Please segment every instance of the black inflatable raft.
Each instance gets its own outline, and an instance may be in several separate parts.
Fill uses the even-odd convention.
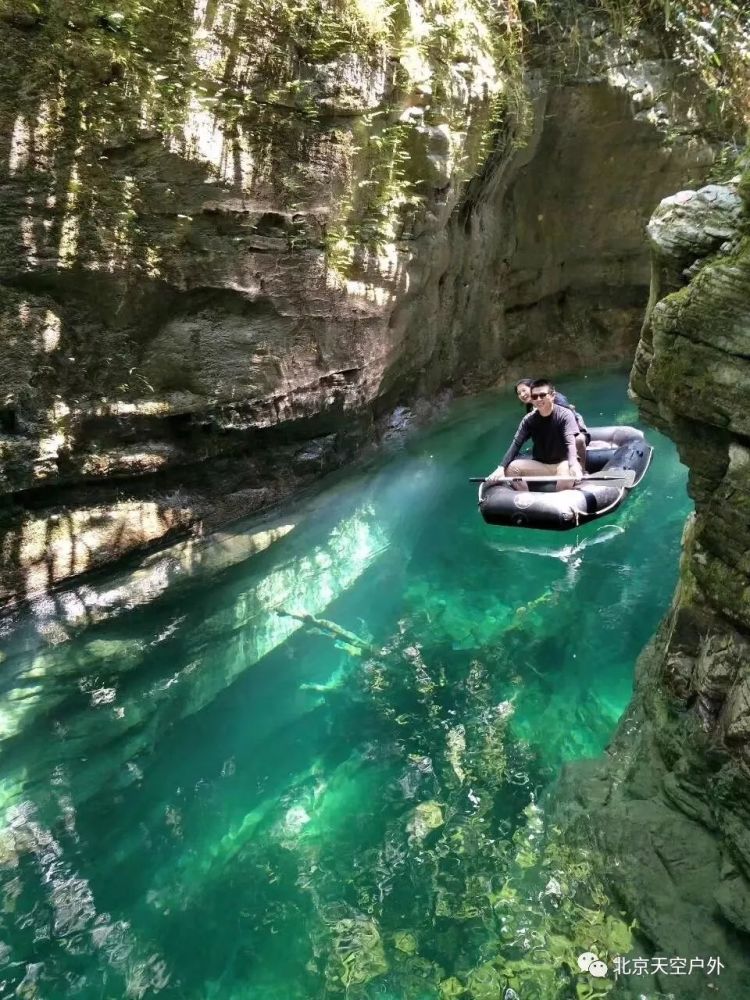
[[[600,517],[617,509],[629,492],[639,484],[648,469],[653,451],[640,430],[626,426],[588,428],[592,438],[586,453],[586,474],[602,473],[610,476],[632,472],[635,476],[631,487],[620,481],[585,481],[576,489],[554,491],[554,484],[532,484],[529,492],[514,491],[508,484],[481,484],[479,488],[479,510],[488,524],[554,530],[567,530]]]

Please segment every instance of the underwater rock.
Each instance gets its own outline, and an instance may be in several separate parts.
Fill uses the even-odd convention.
[[[415,936],[411,932],[405,931],[399,931],[394,934],[393,939],[394,945],[398,950],[410,955],[416,954],[417,949],[417,942]]]
[[[558,879],[551,877],[544,889],[544,896],[551,898],[554,903],[559,903],[563,896],[563,889]]]
[[[327,970],[327,978],[335,984],[339,984],[348,990],[352,986],[363,984],[387,972],[389,967],[385,955],[379,930],[374,920],[361,916],[345,918],[337,922],[332,929],[334,938],[332,954]]]
[[[284,835],[295,837],[300,833],[306,824],[310,822],[311,817],[303,806],[298,805],[290,808],[285,815],[283,822],[282,829]]]
[[[467,982],[468,990],[476,1000],[495,1000],[502,995],[503,987],[500,975],[494,965],[489,962],[471,971]]]
[[[495,706],[495,711],[499,720],[504,720],[510,718],[513,714],[515,710],[514,699],[510,699],[502,702]]]
[[[423,840],[433,830],[438,828],[445,823],[442,808],[437,802],[429,801],[418,805],[408,822],[406,829],[412,839],[418,842]]]
[[[466,989],[460,981],[455,977],[450,977],[438,983],[438,987],[442,1000],[453,1000],[466,992]]]
[[[39,975],[44,967],[44,963],[29,963],[26,967],[26,972],[23,979],[15,991],[15,995],[23,1000],[35,1000],[39,995],[39,987],[38,983]]]
[[[462,765],[463,756],[466,750],[466,737],[464,725],[459,724],[448,731],[446,740],[447,744],[447,758],[456,776],[461,783],[465,780],[466,775]]]

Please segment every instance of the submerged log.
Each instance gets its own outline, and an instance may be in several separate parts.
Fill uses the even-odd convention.
[[[312,632],[327,636],[337,641],[343,641],[357,656],[364,652],[371,654],[375,654],[375,648],[356,634],[327,619],[320,618],[308,613],[296,613],[278,609],[275,613],[280,616],[288,617],[298,620]]]

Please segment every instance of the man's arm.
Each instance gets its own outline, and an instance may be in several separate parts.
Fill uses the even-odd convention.
[[[497,469],[488,477],[488,481],[491,481],[503,478],[507,467],[518,454],[521,448],[530,436],[529,419],[534,414],[529,414],[522,419],[518,427],[510,446]]]
[[[568,464],[575,478],[578,479],[582,478],[582,472],[578,458],[575,441],[575,437],[579,432],[577,421],[573,411],[566,408],[561,408],[560,413],[562,420],[562,429],[564,434]]]
[[[507,467],[517,456],[525,443],[531,435],[530,422],[534,415],[533,413],[524,417],[520,422],[510,446],[506,452],[501,462],[502,467]]]
[[[554,404],[570,410],[574,413],[578,427],[578,430],[582,433],[587,433],[587,427],[584,419],[575,406],[575,405],[570,402],[565,395],[555,390]]]

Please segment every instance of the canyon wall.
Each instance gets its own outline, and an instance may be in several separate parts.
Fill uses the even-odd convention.
[[[645,417],[674,440],[689,471],[689,488],[696,510],[685,530],[679,583],[669,615],[637,665],[635,697],[604,760],[571,767],[561,782],[561,814],[586,840],[592,837],[613,887],[651,953],[682,956],[715,955],[725,964],[720,987],[729,997],[746,992],[750,902],[750,416],[747,405],[750,382],[750,245],[747,238],[749,178],[738,175],[733,183],[682,191],[662,201],[648,227],[653,262],[651,296],[631,377],[631,388]],[[679,982],[679,998],[705,997],[706,979],[687,976]],[[651,987],[667,992],[676,989],[674,975],[657,975]]]
[[[708,119],[698,88],[644,36],[625,43],[594,18],[581,23],[574,49],[567,34],[542,43],[525,65],[520,54],[521,27],[508,10],[460,4],[332,8],[232,2],[124,4],[120,13],[100,17],[84,3],[51,3],[41,12],[8,0],[0,20],[1,44],[12,54],[0,91],[2,144],[0,202],[0,548],[0,602],[12,602],[182,533],[199,534],[274,503],[417,418],[444,389],[477,388],[546,367],[571,370],[630,358],[647,293],[648,262],[641,231],[660,196],[704,176],[713,154],[702,125]]]

